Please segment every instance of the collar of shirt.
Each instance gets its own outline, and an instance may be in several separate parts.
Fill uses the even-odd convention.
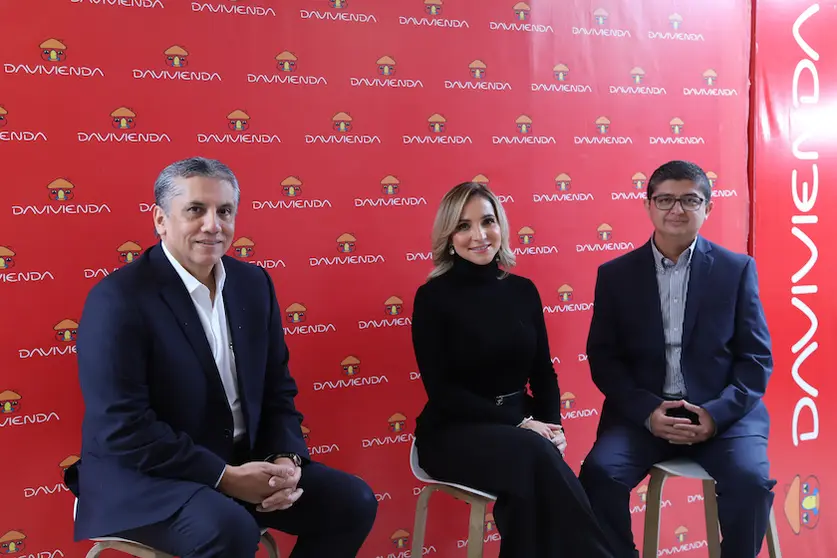
[[[184,268],[173,256],[167,248],[164,241],[160,243],[166,256],[178,274],[191,295],[196,291],[202,289],[206,291],[207,297],[209,293],[209,289]],[[213,269],[217,287],[216,298],[223,291],[226,275],[223,263],[220,259]]]
[[[685,266],[689,265],[691,261],[697,241],[697,235],[688,248],[679,256],[677,263],[673,262],[663,255],[656,246],[653,235],[652,233],[651,241],[651,245],[654,256],[655,266],[660,269],[665,269],[669,267],[674,267],[685,258]]]

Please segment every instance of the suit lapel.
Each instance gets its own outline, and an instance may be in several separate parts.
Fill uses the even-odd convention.
[[[223,301],[226,315],[229,326],[235,362],[238,388],[245,420],[248,426],[248,431],[251,435],[251,443],[254,443],[258,425],[250,424],[250,415],[248,403],[252,397],[258,397],[258,393],[253,391],[260,389],[256,382],[257,378],[253,377],[248,344],[248,326],[247,291],[239,283],[240,278],[234,266],[225,265],[227,275],[223,293]]]
[[[199,360],[202,370],[205,374],[210,385],[217,388],[217,393],[223,395],[224,388],[203,327],[193,302],[185,286],[175,270],[170,264],[159,245],[151,249],[150,258],[156,270],[156,275],[160,280],[160,292],[161,296],[176,318],[177,322]]]
[[[715,259],[711,254],[711,245],[700,236],[696,244],[690,267],[690,274],[686,302],[683,331],[683,344],[684,348],[690,341],[699,310],[702,297],[706,289],[707,282]]]
[[[650,241],[643,248],[641,255],[638,261],[640,267],[639,272],[640,282],[638,295],[643,307],[648,308],[649,324],[648,332],[652,339],[650,346],[665,346],[665,340],[658,282],[656,274],[656,266]]]

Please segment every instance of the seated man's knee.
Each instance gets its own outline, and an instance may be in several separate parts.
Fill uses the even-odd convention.
[[[735,495],[735,497],[745,497],[749,495],[756,496],[764,496],[768,494],[776,484],[775,480],[770,479],[768,471],[763,467],[747,465],[741,466],[740,465],[727,468],[721,477],[716,480],[718,484],[717,489],[719,493]]]
[[[376,519],[378,506],[377,498],[369,485],[359,477],[352,476],[346,481],[348,484],[345,489],[345,494],[346,500],[344,505],[348,508],[343,520],[350,522],[358,530],[370,531]]]
[[[595,444],[583,461],[579,473],[579,477],[582,482],[589,481],[597,481],[602,479],[609,480],[612,478],[611,471],[612,468],[603,462],[601,452]]]
[[[590,452],[583,461],[578,478],[586,488],[596,485],[606,485],[610,486],[623,485],[630,490],[643,479],[641,474],[639,479],[629,463],[622,463],[602,446],[595,444]]]
[[[203,546],[221,551],[224,556],[252,555],[257,552],[261,534],[260,528],[251,514],[242,506],[230,501],[229,504],[219,508],[217,513],[211,522],[211,526],[207,525],[205,529],[200,529],[204,539]]]

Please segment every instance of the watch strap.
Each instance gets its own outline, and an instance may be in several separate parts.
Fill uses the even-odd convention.
[[[280,453],[272,455],[267,459],[272,462],[280,458],[287,458],[291,459],[297,467],[302,467],[303,464],[302,459],[298,454],[294,453]]]

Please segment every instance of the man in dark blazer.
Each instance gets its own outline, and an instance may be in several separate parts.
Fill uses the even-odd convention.
[[[354,557],[370,531],[378,509],[374,494],[362,479],[311,461],[301,430],[302,415],[295,408],[296,385],[289,372],[281,315],[271,278],[262,268],[225,256],[232,239],[241,191],[231,170],[216,160],[193,158],[174,163],[162,171],[155,184],[154,224],[161,241],[136,260],[96,284],[87,297],[77,337],[79,376],[85,407],[80,465],[67,474],[67,483],[78,496],[75,540],[106,536],[126,537],[179,557],[252,558],[257,551],[262,526],[298,535],[292,558]]]
[[[646,245],[602,265],[598,270],[593,315],[586,349],[593,379],[605,398],[595,444],[581,466],[580,478],[600,522],[608,535],[617,558],[638,557],[632,534],[629,507],[630,491],[641,482],[655,463],[677,457],[692,458],[716,479],[723,558],[756,558],[765,535],[773,496],[767,453],[769,415],[762,400],[773,366],[768,329],[759,296],[755,262],[750,256],[734,253],[699,236],[699,230],[712,211],[711,187],[703,170],[688,162],[672,161],[659,167],[649,179],[645,204],[655,230]]]

